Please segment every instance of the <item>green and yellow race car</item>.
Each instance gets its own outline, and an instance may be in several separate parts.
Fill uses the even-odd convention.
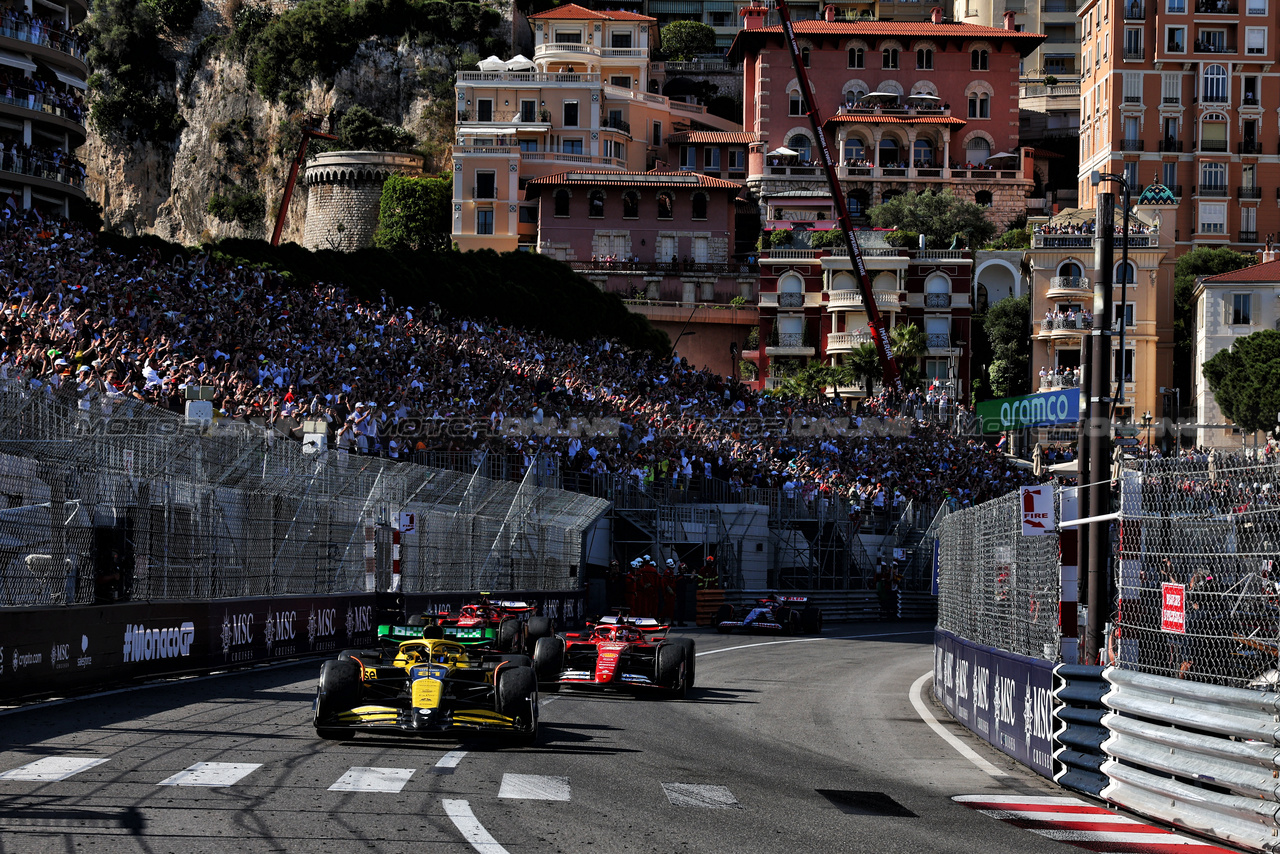
[[[484,653],[468,649],[455,641],[422,637],[385,645],[379,650],[346,650],[336,659],[323,662],[313,710],[314,725],[319,736],[326,739],[350,739],[358,729],[421,736],[467,732],[490,732],[508,736],[516,744],[531,744],[537,739],[538,691],[531,660],[523,655]]]

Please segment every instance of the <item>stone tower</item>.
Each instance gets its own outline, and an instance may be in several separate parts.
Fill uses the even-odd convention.
[[[371,246],[378,222],[383,181],[396,174],[418,177],[423,174],[423,159],[420,155],[369,151],[338,151],[320,154],[307,163],[304,179],[308,191],[303,243],[310,250],[331,249],[348,252]]]

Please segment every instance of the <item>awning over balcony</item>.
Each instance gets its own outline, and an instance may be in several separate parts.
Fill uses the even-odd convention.
[[[37,71],[37,65],[33,62],[22,55],[0,49],[0,64],[32,72]]]

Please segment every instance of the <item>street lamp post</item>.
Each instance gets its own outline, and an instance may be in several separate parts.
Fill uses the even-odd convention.
[[[1147,438],[1146,447],[1147,457],[1149,458],[1151,454],[1151,429],[1153,421],[1153,416],[1150,410],[1147,410],[1142,417],[1142,422],[1147,432]]]
[[[1095,171],[1091,173],[1091,183],[1096,187],[1103,181],[1113,181],[1121,186],[1123,203],[1121,244],[1122,256],[1121,302],[1117,314],[1119,321],[1119,363],[1118,392],[1111,405],[1111,412],[1113,416],[1116,409],[1125,402],[1125,388],[1127,360],[1125,350],[1125,332],[1127,316],[1126,304],[1128,279],[1130,275],[1129,258],[1129,238],[1128,234],[1130,211],[1130,188],[1125,178],[1120,175]]]

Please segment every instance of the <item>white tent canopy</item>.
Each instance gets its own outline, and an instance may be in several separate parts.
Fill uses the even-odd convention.
[[[482,71],[500,71],[506,69],[507,63],[495,55],[492,55],[478,62],[478,68]]]
[[[534,63],[522,54],[518,54],[506,62],[504,67],[508,70],[517,71],[529,70],[535,67]]]
[[[786,147],[780,147],[768,152],[768,155],[791,156],[796,156],[799,152]]]

